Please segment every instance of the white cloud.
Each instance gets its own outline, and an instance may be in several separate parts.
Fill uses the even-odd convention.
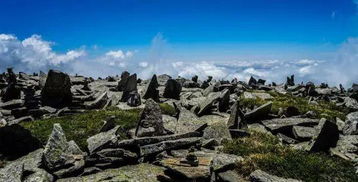
[[[72,74],[76,73],[96,77],[105,77],[109,75],[116,75],[125,70],[136,73],[142,78],[149,78],[154,74],[168,74],[174,77],[180,76],[189,78],[194,75],[198,75],[202,79],[206,79],[207,76],[212,76],[217,79],[230,79],[235,78],[246,81],[252,76],[259,78],[266,79],[268,83],[272,81],[282,83],[288,75],[295,74],[297,82],[305,81],[322,82],[327,82],[334,85],[341,83],[347,86],[358,80],[358,38],[351,38],[344,42],[331,59],[327,60],[306,59],[286,60],[254,60],[210,61],[196,61],[173,59],[170,55],[170,46],[164,38],[162,34],[158,34],[153,38],[151,48],[147,51],[142,52],[142,59],[138,56],[137,51],[129,50],[112,50],[95,56],[88,52],[83,48],[68,51],[64,53],[55,52],[52,48],[54,43],[44,40],[38,35],[34,35],[21,41],[14,35],[4,34],[0,34],[0,71],[4,71],[8,67],[14,67],[17,71],[34,72],[41,70],[46,71],[49,69],[59,69]]]

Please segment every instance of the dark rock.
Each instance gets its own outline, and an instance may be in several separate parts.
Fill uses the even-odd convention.
[[[41,96],[42,104],[56,108],[62,107],[65,106],[70,105],[72,101],[71,84],[70,77],[66,74],[59,71],[51,70],[50,70],[47,77],[45,85],[41,92]]]
[[[121,78],[121,79],[118,83],[117,90],[120,91],[124,91],[125,87],[126,87],[127,81],[130,75],[129,72],[125,71],[123,73],[122,71]]]
[[[143,97],[143,99],[148,99],[150,98],[157,102],[159,101],[159,95],[158,86],[159,86],[156,75],[154,74],[152,78],[148,84],[147,84]]]
[[[137,76],[138,75],[134,74],[128,77],[126,82],[123,88],[123,94],[121,100],[123,102],[127,102],[129,98],[131,93],[133,92],[137,92],[138,91],[137,88]]]
[[[245,129],[229,129],[230,134],[232,138],[240,138],[250,136],[250,133]]]
[[[261,119],[266,119],[271,110],[272,104],[272,102],[269,102],[249,112],[245,113],[245,115],[244,116],[246,121],[250,122],[254,122]]]
[[[218,107],[220,112],[226,112],[229,107],[230,97],[230,93],[229,89],[226,89],[222,91],[220,96],[219,99],[219,105]]]
[[[109,100],[107,92],[105,92],[103,93],[96,98],[96,100],[85,103],[85,107],[88,109],[100,109],[104,108],[107,104],[108,102],[108,98]]]
[[[135,107],[141,105],[141,99],[140,95],[137,91],[133,91],[129,93],[129,97],[127,101],[127,105],[133,107]]]
[[[275,136],[277,136],[281,142],[288,144],[293,144],[298,143],[298,141],[281,133],[279,133]]]
[[[290,117],[300,115],[300,112],[297,107],[291,106],[290,106],[286,108],[285,112],[285,116]]]
[[[181,84],[175,80],[174,79],[170,79],[166,82],[165,89],[163,95],[163,97],[168,98],[176,99],[178,100],[180,99],[180,95],[182,88]]]
[[[286,85],[289,86],[294,86],[295,84],[294,79],[294,75],[289,76],[291,77],[287,77]]]
[[[135,136],[139,137],[148,136],[157,136],[165,134],[165,130],[163,124],[162,115],[161,110],[159,106],[154,100],[150,99],[148,99],[145,104],[146,104],[144,109],[141,113],[140,121],[139,121],[136,129]]]
[[[187,80],[182,84],[184,88],[199,88],[200,86],[200,84],[196,82],[189,80]]]
[[[12,109],[19,108],[23,106],[24,106],[25,103],[24,100],[18,99],[17,100],[13,100],[2,103],[0,103],[0,108],[5,109]]]
[[[251,76],[248,83],[249,86],[256,86],[257,82],[257,80]]]
[[[198,77],[199,76],[195,75],[192,77],[192,81],[196,83],[198,82]]]
[[[231,108],[231,113],[227,124],[228,128],[233,129],[237,129],[245,127],[246,124],[243,119],[244,119],[244,115],[242,111],[241,111],[239,107],[239,103],[240,102],[236,101]]]
[[[314,152],[327,151],[332,147],[335,147],[339,138],[339,133],[337,125],[334,123],[325,119],[321,119],[318,126],[318,131],[315,138],[312,142],[310,147],[310,151]]]
[[[15,124],[10,126],[0,127],[0,154],[9,158],[17,158],[27,154],[41,147],[41,145],[40,141],[36,138],[32,136],[30,131],[17,124]]]
[[[110,167],[116,167],[122,165],[124,165],[133,164],[137,162],[137,154],[130,151],[118,148],[109,148],[107,149],[103,149],[93,154],[86,159],[86,163],[87,165],[96,166],[102,169]]]
[[[257,81],[257,84],[261,85],[265,85],[266,80],[260,79]]]

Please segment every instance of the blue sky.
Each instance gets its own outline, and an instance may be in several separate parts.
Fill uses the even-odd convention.
[[[34,35],[42,36],[38,40],[50,42],[49,46],[55,54],[65,54],[72,50],[84,50],[87,57],[99,57],[111,51],[129,51],[137,56],[133,62],[154,62],[157,60],[144,60],[149,59],[157,59],[158,54],[166,56],[159,58],[178,61],[210,61],[255,60],[279,59],[281,61],[295,61],[303,59],[324,60],[334,60],[344,44],[351,38],[358,37],[357,1],[353,0],[221,0],[118,0],[51,0],[1,0],[0,5],[0,34],[7,35],[13,35],[18,41],[22,41]],[[159,45],[152,45],[158,38]],[[153,57],[153,46],[156,53]]]

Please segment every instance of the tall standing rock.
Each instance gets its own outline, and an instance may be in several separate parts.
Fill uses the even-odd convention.
[[[150,82],[147,86],[143,97],[145,99],[149,99],[149,98],[153,99],[153,100],[158,102],[159,100],[159,94],[158,87],[159,85],[157,80],[157,76],[154,74]]]
[[[173,79],[169,79],[166,84],[165,87],[165,89],[163,95],[166,98],[170,98],[179,100],[180,99],[180,95],[182,88],[181,84],[177,81]]]
[[[289,86],[294,86],[295,85],[294,80],[294,75],[289,76],[291,77],[287,77],[286,85]]]
[[[139,121],[136,129],[135,136],[139,137],[148,136],[157,136],[165,134],[161,110],[159,106],[154,100],[150,99],[148,99],[145,104],[145,108],[144,109],[141,113],[140,121]]]
[[[243,120],[244,119],[244,115],[242,111],[241,111],[239,107],[239,103],[237,100],[231,108],[231,112],[227,125],[229,129],[238,129],[244,127],[245,124]]]
[[[123,88],[123,94],[121,100],[123,102],[127,102],[130,97],[131,93],[136,92],[137,92],[137,75],[135,74],[132,75],[127,78],[127,79],[125,84]]]
[[[41,96],[42,104],[57,108],[60,107],[66,106],[71,104],[72,100],[71,85],[70,77],[66,74],[62,72],[53,70],[50,70],[47,77],[44,87],[41,92]]]
[[[124,73],[123,71],[121,75],[121,79],[118,83],[118,86],[117,87],[118,91],[124,91],[124,89],[126,85],[128,79],[130,75],[130,73],[126,71],[124,71]]]
[[[318,126],[318,130],[315,138],[311,143],[310,151],[314,152],[327,151],[331,148],[329,147],[335,147],[339,138],[339,132],[338,128],[336,124],[323,118],[324,119],[321,119]]]

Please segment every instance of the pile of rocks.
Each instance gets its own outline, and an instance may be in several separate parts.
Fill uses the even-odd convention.
[[[295,84],[293,75],[287,78],[287,83],[279,85],[275,83],[267,85],[265,80],[251,77],[248,83],[236,80],[228,81],[216,81],[210,77],[202,83],[196,75],[190,80],[182,78],[174,79],[167,75],[154,76],[149,80],[138,80],[137,75],[124,72],[119,76],[96,80],[79,76],[71,77],[64,73],[52,70],[46,75],[41,72],[40,76],[21,74],[15,75],[11,69],[0,77],[0,85],[5,90],[1,93],[0,116],[2,125],[0,129],[0,148],[6,145],[1,140],[1,136],[8,136],[12,133],[7,128],[22,122],[31,122],[35,119],[78,113],[90,109],[102,109],[109,106],[115,106],[121,109],[141,108],[142,112],[136,128],[127,131],[128,139],[121,139],[121,126],[109,124],[102,128],[101,132],[87,139],[87,149],[82,151],[73,140],[68,142],[60,124],[55,124],[47,143],[43,148],[38,144],[25,150],[30,153],[10,163],[0,170],[0,181],[133,181],[246,181],[233,170],[242,157],[222,153],[222,142],[249,135],[248,129],[258,130],[276,135],[283,143],[294,148],[315,152],[327,152],[345,159],[354,161],[358,159],[358,105],[357,100],[358,86],[354,85],[349,89],[330,87],[326,84],[316,86],[310,82],[306,84]],[[240,105],[241,98],[259,98],[263,100],[269,100],[273,97],[267,91],[308,98],[310,104],[316,104],[322,100],[334,103],[339,107],[345,107],[351,111],[346,120],[312,119],[313,113],[300,113],[296,107],[288,107],[277,113],[273,113],[271,109],[273,102],[267,101],[267,103],[255,108],[246,108]],[[283,179],[258,170],[250,174],[250,181],[298,181],[293,179]],[[159,103],[166,103],[175,108],[176,114],[166,115],[161,112]],[[3,135],[2,129],[7,130],[9,134]],[[12,92],[7,90],[17,90]],[[0,149],[0,153],[5,153]]]

